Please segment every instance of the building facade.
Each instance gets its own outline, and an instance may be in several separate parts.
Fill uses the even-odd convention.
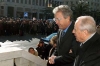
[[[42,9],[46,7],[52,7],[53,6],[52,3],[58,5],[62,4],[62,0],[0,0],[0,16],[5,16],[10,17],[21,18],[25,17],[30,18],[35,17],[39,19],[44,17],[42,16],[44,15]]]
[[[66,4],[72,7],[74,3],[75,5],[76,3],[76,5],[81,2],[88,4],[89,4],[91,9],[96,10],[100,10],[99,7],[100,9],[100,0],[87,0],[89,1],[85,0],[0,0],[0,16],[5,16],[19,18],[19,17],[22,18],[24,17],[24,13],[28,13],[26,15],[26,17],[30,18],[35,17],[39,19],[41,18],[45,18],[43,17],[44,15],[42,9],[46,8],[47,7],[54,7],[62,4]]]

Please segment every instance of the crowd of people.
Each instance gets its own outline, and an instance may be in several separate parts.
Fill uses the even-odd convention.
[[[31,20],[24,19],[22,20],[18,18],[19,19],[17,19],[5,17],[1,17],[0,20],[0,36],[4,35],[5,36],[15,35],[19,35],[22,36],[26,33],[37,35],[40,34],[44,35],[48,35],[52,33],[53,32],[57,32],[58,28],[58,26],[54,23],[56,22],[51,22],[47,20],[33,20],[35,21]]]

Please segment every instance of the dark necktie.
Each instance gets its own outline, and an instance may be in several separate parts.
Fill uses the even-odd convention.
[[[61,36],[62,37],[66,34],[64,33],[66,32],[62,31]]]
[[[61,42],[63,37],[65,34],[65,33],[62,29],[59,34],[59,44]]]
[[[60,42],[61,42],[65,34],[65,32],[63,30],[61,33]]]

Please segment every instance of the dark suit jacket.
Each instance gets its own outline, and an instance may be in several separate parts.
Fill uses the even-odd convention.
[[[79,55],[80,59],[80,61],[75,63],[76,65],[74,66],[100,66],[100,35],[96,33],[95,35],[82,45],[82,48],[78,50],[81,50],[81,54],[79,51],[78,55],[76,52],[77,56]],[[79,58],[78,59],[79,61]]]
[[[58,40],[56,51],[55,54],[57,57],[55,59],[55,64],[58,66],[73,66],[74,58],[75,57],[70,54],[72,53],[69,53],[70,50],[72,46],[72,44],[75,39],[74,34],[73,36],[72,31],[74,27],[74,23],[72,21],[72,23],[69,27],[67,31],[63,37],[62,38],[62,42],[61,40],[60,44]],[[59,32],[61,31],[58,31],[58,39],[59,37]]]

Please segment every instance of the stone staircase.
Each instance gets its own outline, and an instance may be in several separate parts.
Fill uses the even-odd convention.
[[[36,56],[33,55],[26,51],[16,47],[13,47],[3,48],[1,46],[0,51],[0,66],[14,66],[14,62],[16,65],[17,66],[46,66],[47,61],[46,63],[46,61],[41,59],[40,57]]]

